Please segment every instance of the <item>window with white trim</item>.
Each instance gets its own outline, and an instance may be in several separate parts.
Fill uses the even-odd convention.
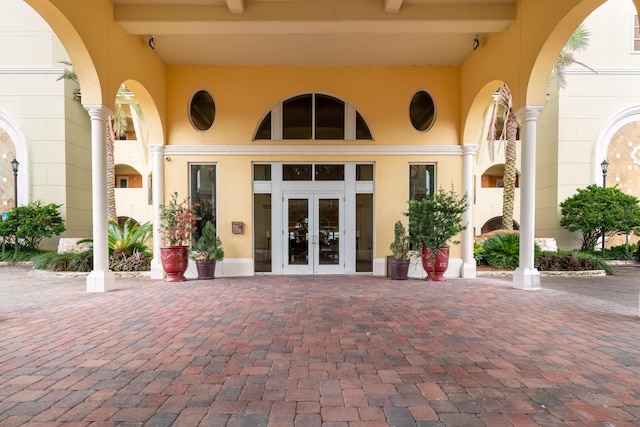
[[[423,164],[409,164],[409,200],[414,200],[418,201],[432,196],[436,189],[435,174],[435,164],[431,163],[427,163]]]
[[[309,93],[287,99],[273,107],[263,118],[254,136],[254,140],[269,140],[273,141],[286,140],[372,140],[371,132],[362,115],[350,104],[329,95]]]

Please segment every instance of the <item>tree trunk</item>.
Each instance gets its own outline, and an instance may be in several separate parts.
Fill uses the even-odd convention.
[[[513,230],[513,218],[515,194],[515,188],[517,171],[516,168],[517,152],[516,148],[517,128],[517,121],[514,113],[510,111],[507,116],[506,127],[505,162],[505,168],[503,178],[503,204],[502,225],[503,229],[509,230]]]
[[[108,219],[111,221],[117,222],[117,218],[115,196],[115,171],[114,148],[114,133],[111,118],[107,122],[106,149],[106,158],[107,166],[106,164],[107,184],[107,207]]]

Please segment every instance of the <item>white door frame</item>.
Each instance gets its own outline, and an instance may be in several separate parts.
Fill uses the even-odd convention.
[[[345,212],[344,193],[326,192],[283,192],[282,223],[283,235],[282,254],[284,274],[345,274],[345,246],[343,237],[345,230]],[[305,234],[297,237],[297,244],[306,245],[305,262],[298,264],[293,262],[293,258],[290,258],[291,242],[291,236],[289,230],[289,202],[293,199],[300,199],[307,200],[307,225]],[[320,200],[338,199],[338,242],[335,253],[331,248],[321,247],[321,240],[319,235],[320,223]],[[323,257],[331,257],[336,256],[336,251],[339,258],[337,264],[321,264]],[[323,252],[324,248],[328,252]]]

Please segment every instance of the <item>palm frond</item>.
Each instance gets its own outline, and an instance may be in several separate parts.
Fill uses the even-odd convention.
[[[57,78],[56,81],[63,80],[71,80],[77,83],[79,83],[78,78],[76,74],[73,70],[73,66],[72,63],[66,60],[62,60],[57,62],[72,68],[65,68],[62,75]]]

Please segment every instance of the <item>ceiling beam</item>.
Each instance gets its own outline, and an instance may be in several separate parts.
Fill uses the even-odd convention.
[[[240,15],[231,13],[229,8],[224,6],[115,6],[115,20],[129,34],[172,34],[221,33],[236,34],[248,32],[280,34],[345,32],[406,33],[410,32],[427,33],[487,33],[504,31],[515,19],[517,5],[509,3],[422,4],[404,4],[401,10],[393,14],[393,18],[374,3],[358,2],[356,8],[350,2],[314,2],[312,7],[308,2],[304,2],[304,7],[297,3],[281,2],[257,2]],[[245,0],[227,0],[229,5]],[[398,0],[387,0],[392,3]]]
[[[399,12],[403,2],[403,0],[384,0],[384,8],[385,12],[391,13],[395,13]]]
[[[244,11],[244,0],[226,0],[227,6],[230,12],[236,14],[242,14]]]

